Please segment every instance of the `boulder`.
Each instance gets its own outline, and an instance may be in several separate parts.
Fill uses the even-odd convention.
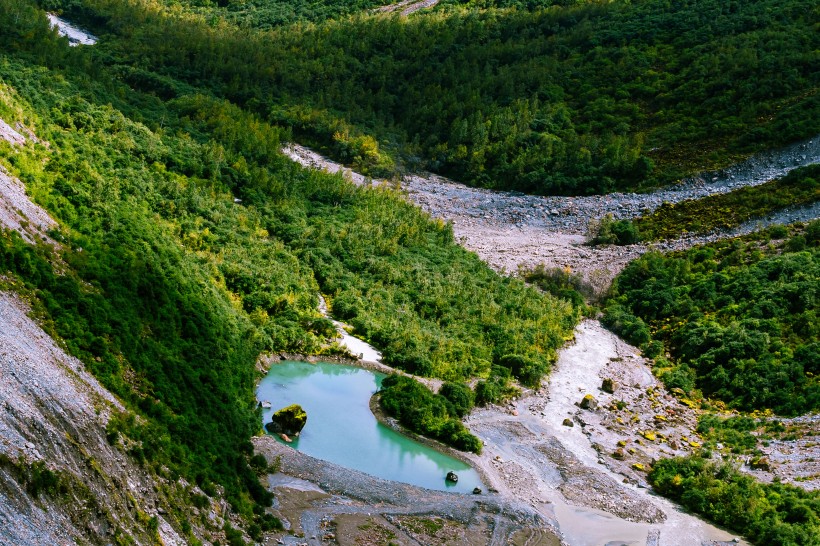
[[[586,394],[583,398],[580,403],[581,409],[591,410],[595,410],[597,408],[598,404],[597,400],[590,394]]]
[[[601,390],[612,395],[618,387],[616,382],[610,378],[605,378],[602,383]]]
[[[479,495],[482,493],[482,489],[478,487],[475,487],[472,494]]]
[[[446,476],[446,480],[453,483],[457,483],[458,482],[458,478],[457,474],[453,471],[449,471]]]
[[[613,452],[612,457],[616,459],[617,460],[624,460],[626,456],[625,452],[622,448],[618,448]]]
[[[563,421],[563,426],[572,427],[574,427],[574,424],[572,420],[568,418],[565,418]]]
[[[305,426],[307,419],[307,415],[303,408],[297,404],[280,409],[273,414],[271,422],[264,426],[270,433],[283,433],[289,435],[297,435]]]
[[[771,470],[771,464],[767,457],[758,457],[751,460],[749,464],[749,467],[754,470],[758,470],[769,471]]]

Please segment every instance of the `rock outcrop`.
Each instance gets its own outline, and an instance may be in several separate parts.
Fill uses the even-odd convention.
[[[303,408],[297,404],[293,404],[275,412],[272,417],[272,421],[266,424],[265,427],[270,433],[281,433],[290,436],[295,436],[299,434],[306,424],[307,419],[307,415]]]

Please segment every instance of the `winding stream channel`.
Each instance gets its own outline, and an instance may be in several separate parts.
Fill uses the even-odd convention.
[[[626,344],[593,320],[586,320],[576,329],[574,342],[560,351],[558,363],[543,389],[505,408],[476,409],[465,424],[486,443],[483,455],[470,458],[500,498],[525,502],[559,529],[564,543],[574,546],[612,546],[628,544],[678,546],[735,542],[745,544],[742,540],[687,513],[674,504],[651,493],[644,476],[601,452],[613,448],[618,437],[576,406],[585,392],[607,399],[599,390],[602,378],[615,374],[627,383],[618,396],[632,397],[636,413],[647,389],[655,389],[661,399],[668,396],[637,349]],[[781,176],[799,166],[820,162],[820,137],[757,156],[731,168],[683,181],[675,186],[646,194],[617,194],[587,197],[543,197],[476,189],[430,174],[405,177],[400,187],[408,199],[438,218],[451,221],[460,242],[502,273],[541,263],[570,268],[605,286],[625,264],[649,249],[644,246],[591,249],[582,245],[589,220],[611,213],[618,218],[631,218],[655,209],[665,201],[676,202],[760,184]],[[782,211],[731,231],[665,243],[663,248],[684,248],[720,238],[734,236],[767,225],[820,218],[820,206],[816,204],[807,208]],[[305,148],[291,144],[284,153],[304,166],[342,173],[358,185],[386,183],[367,179]],[[662,447],[644,446],[646,457],[671,456],[667,444]],[[697,418],[691,413],[680,428],[690,434]],[[576,422],[576,427],[564,426],[565,418]],[[682,445],[676,454],[685,453]]]

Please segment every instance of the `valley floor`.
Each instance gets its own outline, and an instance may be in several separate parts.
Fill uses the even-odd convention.
[[[552,539],[575,546],[603,544],[718,544],[736,537],[682,511],[674,503],[650,494],[643,470],[658,458],[686,454],[699,444],[696,413],[666,392],[636,348],[629,346],[591,319],[577,327],[574,342],[562,350],[556,367],[543,387],[504,407],[476,409],[464,423],[486,443],[483,455],[467,457],[490,482],[491,494],[479,503],[470,497],[458,500],[423,490],[415,491],[418,497],[382,499],[371,478],[340,470],[348,483],[327,483],[326,463],[312,461],[266,438],[256,439],[257,446],[270,457],[280,457],[295,469],[293,473],[353,501],[336,499],[320,505],[307,503],[303,512],[292,513],[311,540],[307,543],[321,543],[328,535],[315,526],[317,520],[338,525],[336,514],[372,511],[359,529],[374,525],[390,526],[399,513],[430,517],[455,513],[470,505],[487,507],[500,503],[533,515],[545,532],[537,539],[548,545]],[[617,218],[630,218],[654,209],[666,201],[675,202],[763,183],[796,167],[820,161],[820,139],[814,139],[765,156],[757,157],[709,178],[686,181],[677,187],[644,195],[630,194],[573,198],[528,196],[469,188],[434,175],[405,177],[400,186],[410,200],[440,219],[452,222],[456,238],[501,273],[514,273],[522,266],[569,267],[602,291],[628,262],[648,250],[649,246],[585,247],[585,232],[590,220],[611,212]],[[762,223],[783,223],[820,217],[818,206],[761,219],[732,231],[654,245],[662,249],[681,248],[754,230]],[[512,539],[510,522],[485,519],[480,520],[457,516],[465,532],[476,524],[483,530],[464,543],[503,543]],[[344,173],[359,185],[385,183],[367,179],[305,148],[291,144],[284,152],[301,165]],[[811,448],[797,456],[790,452],[794,465],[783,464],[779,471],[784,481],[792,481],[818,448]],[[596,411],[581,410],[578,403],[588,393],[598,401]],[[612,379],[617,387],[613,394],[601,391],[603,379]],[[390,488],[407,494],[409,486],[390,484]],[[338,503],[352,502],[356,509],[339,509]],[[438,537],[428,536],[422,543],[437,544]],[[402,533],[401,526],[390,531]]]

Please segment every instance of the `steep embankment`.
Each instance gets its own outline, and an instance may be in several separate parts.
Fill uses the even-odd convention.
[[[48,545],[82,543],[102,544],[110,540],[133,541],[138,544],[153,544],[159,536],[168,545],[186,543],[165,517],[177,500],[170,495],[185,492],[184,482],[174,483],[154,476],[138,465],[107,435],[106,426],[113,417],[124,413],[125,409],[85,368],[82,362],[70,356],[29,316],[33,311],[18,292],[22,287],[11,279],[0,277],[0,469],[0,545]],[[30,243],[55,244],[45,232],[57,226],[47,213],[29,200],[21,182],[0,170],[0,227],[13,230]],[[26,138],[7,128],[2,136],[16,145],[24,144]]]

